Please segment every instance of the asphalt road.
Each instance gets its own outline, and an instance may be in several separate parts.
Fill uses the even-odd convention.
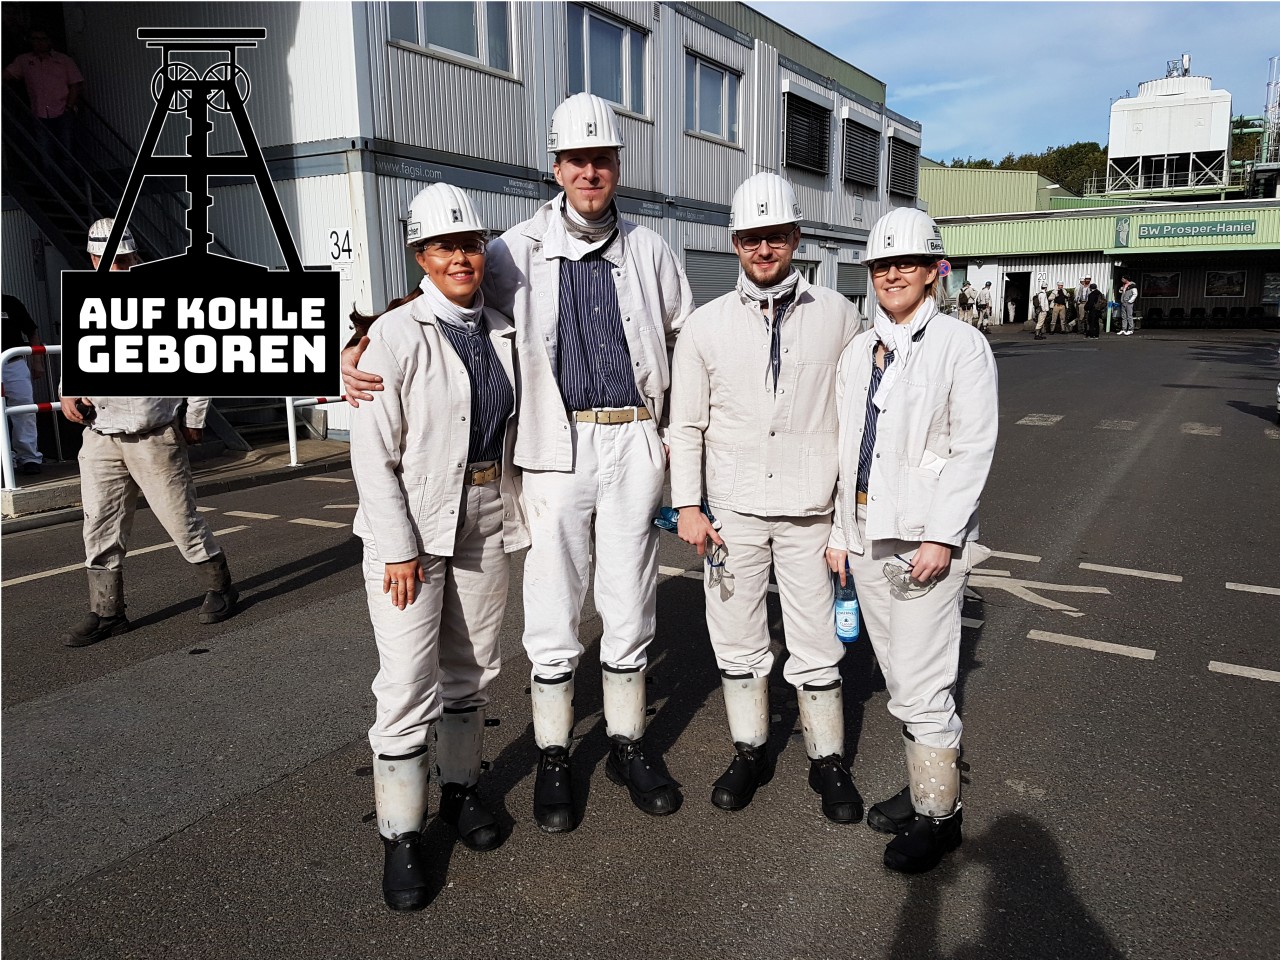
[[[793,693],[775,673],[770,747],[780,752],[777,776],[746,811],[725,815],[709,805],[709,789],[731,756],[697,581],[670,573],[698,565],[673,537],[664,541],[648,737],[684,786],[685,806],[672,818],[646,819],[606,777],[593,610],[586,613],[574,757],[583,822],[572,835],[542,836],[530,819],[534,762],[516,573],[504,637],[508,666],[496,684],[484,793],[500,808],[507,842],[487,855],[466,850],[437,820],[429,828],[436,902],[420,915],[393,915],[383,908],[366,731],[376,662],[350,526],[356,491],[347,473],[289,481],[203,500],[243,592],[243,613],[216,627],[198,625],[195,580],[147,511],[135,529],[127,573],[132,632],[90,648],[69,651],[55,637],[86,608],[82,573],[80,538],[74,524],[3,537],[3,949],[5,958],[617,958],[1163,958],[1273,958],[1279,914],[1280,833],[1275,827],[1280,691],[1280,434],[1275,425],[1276,333],[1164,334],[1035,342],[1021,331],[993,336],[1001,377],[1001,440],[982,509],[982,540],[999,552],[972,581],[959,694],[966,726],[965,845],[932,874],[908,879],[882,868],[880,834],[825,821],[809,788]],[[897,791],[904,779],[899,736],[865,640],[844,661],[848,737],[856,780],[870,803]]]

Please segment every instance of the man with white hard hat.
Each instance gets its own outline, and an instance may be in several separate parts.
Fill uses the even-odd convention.
[[[768,678],[774,661],[766,606],[771,567],[776,574],[789,654],[783,673],[797,691],[812,789],[820,795],[822,812],[832,821],[851,824],[862,817],[862,804],[844,757],[844,717],[839,663],[845,648],[835,634],[832,582],[823,557],[830,534],[837,461],[834,378],[838,356],[861,328],[857,308],[835,291],[808,283],[791,264],[800,240],[801,210],[792,186],[779,175],[764,171],[743,182],[733,197],[729,225],[741,268],[736,289],[694,311],[676,344],[673,368],[671,430],[672,505],[679,509],[679,536],[704,554],[709,539],[726,553],[721,575],[704,579],[708,631],[719,665],[734,758],[712,789],[712,803],[724,810],[742,810],[774,773],[768,751]],[[717,531],[699,505],[705,500],[720,526]]]
[[[983,287],[976,293],[977,319],[978,328],[983,332],[988,332],[991,320],[993,299],[992,282],[987,280]]]
[[[976,303],[975,291],[970,282],[966,279],[963,283],[957,298],[957,306],[960,312],[959,316],[961,320],[972,325],[976,325],[976,317],[975,313]]]
[[[1070,328],[1081,333],[1086,333],[1088,328],[1087,319],[1087,303],[1091,289],[1091,277],[1085,276],[1076,287],[1074,298],[1075,308],[1075,317],[1071,320]]]
[[[1039,292],[1033,297],[1033,312],[1035,321],[1034,340],[1045,340],[1044,327],[1049,314],[1050,304],[1050,296],[1047,283],[1042,281]]]
[[[594,600],[604,626],[600,644],[605,728],[612,746],[606,770],[611,781],[627,787],[634,805],[655,817],[676,812],[682,800],[676,783],[664,773],[659,758],[644,749],[647,649],[655,633],[658,544],[652,518],[659,505],[666,466],[666,446],[660,433],[670,381],[669,356],[677,331],[693,307],[691,290],[674,252],[656,233],[621,218],[613,199],[620,182],[621,136],[612,106],[597,96],[581,92],[564,100],[552,115],[548,140],[555,178],[564,191],[490,244],[483,289],[487,302],[514,318],[521,391],[514,462],[521,468],[532,544],[524,567],[524,644],[533,666],[531,689],[534,735],[540,752],[533,815],[544,832],[567,832],[576,826],[570,771],[575,671],[583,651],[578,630],[593,559],[596,573]],[[349,395],[364,400],[371,381],[353,367],[358,350],[347,350],[343,370]]]
[[[206,398],[62,397],[61,410],[70,421],[85,426],[79,458],[84,517],[83,534],[90,591],[90,611],[82,622],[62,636],[65,645],[75,647],[91,645],[132,628],[125,614],[123,565],[139,492],[143,494],[154,515],[175,543],[186,562],[194,565],[206,594],[197,619],[210,625],[226,619],[236,610],[238,599],[223,551],[197,508],[186,444],[200,442],[210,399]],[[102,218],[90,227],[87,249],[95,270],[104,254],[113,226],[112,218]],[[141,262],[132,233],[125,228],[110,269],[127,270]],[[176,418],[186,402],[181,424]]]

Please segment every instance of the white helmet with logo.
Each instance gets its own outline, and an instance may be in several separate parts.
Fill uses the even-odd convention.
[[[548,138],[548,152],[554,154],[568,150],[600,148],[620,148],[624,146],[613,108],[608,102],[597,96],[584,92],[569,96],[557,107],[552,116]]]
[[[406,237],[408,247],[430,238],[450,234],[474,232],[486,233],[485,226],[466,193],[450,184],[440,182],[427,187],[416,195],[410,203]]]
[[[800,207],[794,190],[788,181],[773,172],[762,172],[754,175],[742,183],[736,191],[732,201],[729,225],[731,232],[762,227],[799,223],[802,218]]]
[[[940,259],[946,255],[938,226],[924,211],[909,207],[898,207],[881,217],[872,227],[866,252],[860,262],[865,265],[877,260],[901,256],[922,256]]]
[[[95,256],[102,257],[105,251],[108,240],[114,225],[114,218],[101,218],[92,224],[88,232],[87,252]],[[137,252],[137,247],[135,241],[130,231],[126,225],[115,254],[120,255]]]

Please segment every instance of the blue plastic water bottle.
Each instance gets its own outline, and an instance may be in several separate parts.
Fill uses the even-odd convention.
[[[860,632],[859,615],[859,606],[852,576],[846,560],[846,581],[844,586],[840,585],[839,578],[835,577],[835,619],[836,635],[843,643],[850,644],[857,640]]]

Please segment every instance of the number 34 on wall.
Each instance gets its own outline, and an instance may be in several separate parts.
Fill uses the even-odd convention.
[[[346,227],[339,227],[328,230],[326,243],[327,257],[330,263],[353,263],[353,253],[350,229]]]

